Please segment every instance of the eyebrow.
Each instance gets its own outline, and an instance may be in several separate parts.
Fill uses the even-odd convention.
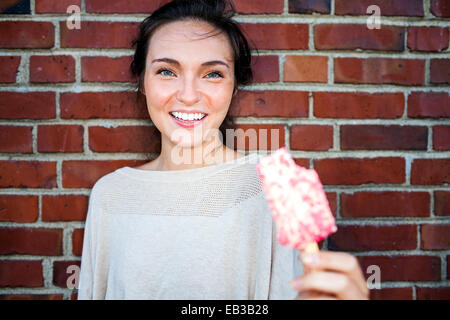
[[[207,66],[218,65],[223,65],[227,67],[228,68],[230,68],[228,64],[223,61],[219,60],[211,60],[213,61],[208,61],[201,64],[201,66]],[[180,63],[176,60],[169,58],[158,58],[160,59],[156,59],[152,60],[152,63],[157,62],[164,62],[175,65],[180,66]]]

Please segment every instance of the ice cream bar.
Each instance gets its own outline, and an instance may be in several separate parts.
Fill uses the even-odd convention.
[[[301,167],[297,165],[285,147],[282,148],[262,158],[256,166],[258,174],[262,181],[262,188],[264,192],[277,227],[277,238],[280,243],[305,252],[313,252],[319,250],[317,243],[332,233],[337,231],[334,218],[329,207],[328,201],[319,177],[315,170]]]

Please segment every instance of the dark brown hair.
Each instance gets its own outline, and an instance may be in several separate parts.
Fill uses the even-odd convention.
[[[251,53],[249,45],[247,40],[239,26],[232,18],[235,13],[234,6],[231,0],[174,0],[162,6],[155,11],[140,24],[139,31],[137,37],[133,40],[132,45],[135,49],[133,60],[130,66],[130,71],[137,79],[137,101],[142,98],[143,79],[145,74],[145,68],[148,46],[152,35],[158,27],[171,22],[183,20],[198,20],[208,23],[227,35],[229,39],[233,52],[235,66],[234,73],[235,80],[234,93],[240,85],[246,85],[251,83],[253,79]],[[226,129],[235,129],[235,125],[229,110],[219,129],[222,134],[224,144],[226,144]]]

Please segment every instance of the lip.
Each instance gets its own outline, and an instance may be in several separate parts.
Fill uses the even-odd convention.
[[[199,110],[184,110],[180,109],[178,110],[169,111],[172,112],[170,113],[175,112],[185,113],[189,114],[194,113],[198,113],[207,114],[206,112]]]
[[[199,120],[186,121],[175,118],[173,115],[169,113],[169,116],[173,119],[176,124],[182,127],[187,128],[192,128],[202,123],[204,119],[206,119],[208,115]],[[192,113],[196,113],[194,112],[189,112]],[[173,111],[176,112],[178,111]]]

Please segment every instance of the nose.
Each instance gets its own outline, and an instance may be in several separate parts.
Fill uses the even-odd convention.
[[[177,93],[177,99],[181,102],[186,105],[193,105],[197,103],[200,99],[200,94],[198,90],[196,80],[190,77],[184,77],[181,82],[180,87]]]

